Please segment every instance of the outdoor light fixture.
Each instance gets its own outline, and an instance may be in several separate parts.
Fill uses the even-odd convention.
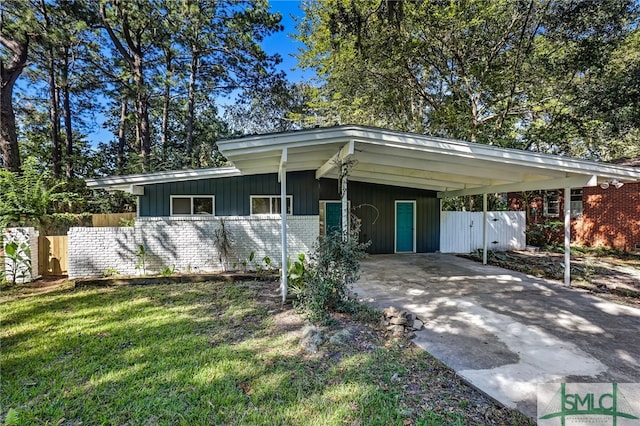
[[[624,183],[617,180],[618,179],[612,179],[614,180],[602,182],[600,185],[601,188],[606,190],[607,189],[608,189],[610,185],[612,185],[617,189],[621,188],[624,184]]]

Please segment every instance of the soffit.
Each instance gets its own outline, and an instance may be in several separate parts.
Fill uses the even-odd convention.
[[[278,134],[262,135],[219,141],[218,148],[243,174],[278,173],[283,150],[287,151],[286,171],[311,170],[322,170],[322,177],[339,178],[339,167],[331,167],[333,159],[348,143],[353,143],[353,165],[349,175],[350,180],[438,191],[440,196],[480,194],[486,192],[498,192],[590,186],[607,180],[640,181],[640,171],[627,167],[519,150],[509,149],[461,141],[359,126],[339,126],[330,128],[314,129]]]

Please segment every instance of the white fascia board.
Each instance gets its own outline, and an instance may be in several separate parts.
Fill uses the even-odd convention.
[[[94,189],[121,190],[129,192],[133,187],[161,183],[180,181],[197,180],[201,179],[240,176],[243,174],[235,167],[222,167],[215,168],[188,170],[169,171],[143,174],[139,174],[107,177],[90,179],[86,179],[87,187]]]
[[[293,148],[317,145],[338,144],[343,144],[349,140],[348,134],[343,131],[339,132],[330,132],[326,134],[311,134],[301,131],[297,133],[283,134],[280,136],[271,135],[266,137],[259,137],[232,139],[225,141],[218,141],[217,144],[220,151],[227,158],[233,161],[234,155],[241,155],[259,153],[271,151],[281,151],[284,147]]]
[[[437,198],[471,195],[476,195],[488,193],[518,192],[522,191],[555,189],[566,188],[579,188],[597,185],[597,176],[593,175],[584,175],[580,176],[567,177],[563,179],[555,179],[531,181],[506,184],[502,185],[482,186],[458,190],[438,192]]]

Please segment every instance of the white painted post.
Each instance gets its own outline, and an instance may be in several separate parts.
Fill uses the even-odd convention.
[[[287,153],[286,148],[283,151],[280,166],[279,175],[281,187],[280,189],[281,201],[281,259],[282,257],[281,266],[281,284],[282,304],[286,301],[288,291],[287,268],[287,261],[288,257],[287,250],[287,198],[286,187],[287,178],[286,169]]]
[[[570,259],[570,237],[571,227],[570,216],[571,194],[571,188],[564,188],[564,249],[565,250],[564,257],[564,283],[567,287],[571,287],[570,278],[570,268],[571,264]]]
[[[348,213],[348,196],[347,192],[348,182],[346,170],[342,170],[341,191],[341,206],[342,228],[342,235],[343,241],[347,240],[349,230]],[[347,167],[345,166],[341,166],[342,168]]]
[[[488,244],[487,239],[487,195],[485,192],[483,195],[483,264],[486,265],[488,256],[487,255]]]

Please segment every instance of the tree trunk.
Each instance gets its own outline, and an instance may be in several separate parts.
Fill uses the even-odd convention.
[[[136,87],[136,109],[138,122],[140,151],[143,171],[148,171],[151,150],[150,137],[150,128],[148,108],[148,99],[145,86],[143,70],[143,59],[141,54],[134,53],[133,57],[134,59],[132,66],[135,85]]]
[[[58,179],[61,174],[61,153],[60,130],[59,93],[56,81],[56,73],[55,48],[51,42],[44,42],[49,47],[45,49],[48,55],[46,65],[48,74],[49,94],[49,110],[50,128],[51,152],[53,175]],[[47,11],[45,0],[41,0],[40,4],[41,10],[44,20],[44,32],[49,34],[50,28],[50,22]]]
[[[124,170],[124,161],[126,142],[126,120],[128,109],[127,105],[127,101],[124,97],[121,101],[120,116],[118,131],[118,140],[116,162],[116,170],[118,175],[123,174]]]
[[[59,178],[61,174],[61,154],[60,131],[59,97],[58,88],[56,84],[55,67],[54,52],[52,48],[48,50],[49,57],[48,61],[49,105],[50,131],[51,145],[51,153],[52,157],[53,175],[57,178]]]
[[[13,87],[15,83],[26,63],[28,48],[28,40],[22,43],[4,37],[0,35],[0,43],[12,52],[12,57],[7,67],[0,58],[0,74],[1,78],[0,93],[0,147],[2,151],[4,168],[9,171],[15,172],[19,172],[21,164],[16,130],[15,115],[12,102]]]
[[[192,158],[193,146],[194,110],[195,112],[195,85],[198,68],[198,53],[192,50],[192,56],[190,68],[190,75],[188,91],[188,101],[186,123],[186,142],[185,140],[188,161],[193,164],[194,162]]]
[[[166,69],[166,75],[164,87],[161,130],[161,136],[162,158],[163,163],[166,161],[166,157],[168,140],[168,129],[169,113],[171,90],[171,85],[170,80],[172,73],[172,53],[170,49],[165,49]]]
[[[69,47],[65,46],[63,54],[62,79],[63,107],[63,111],[65,131],[65,173],[67,178],[70,179],[74,177],[73,139],[73,135],[71,113],[70,93],[68,81],[69,63],[68,64]]]

